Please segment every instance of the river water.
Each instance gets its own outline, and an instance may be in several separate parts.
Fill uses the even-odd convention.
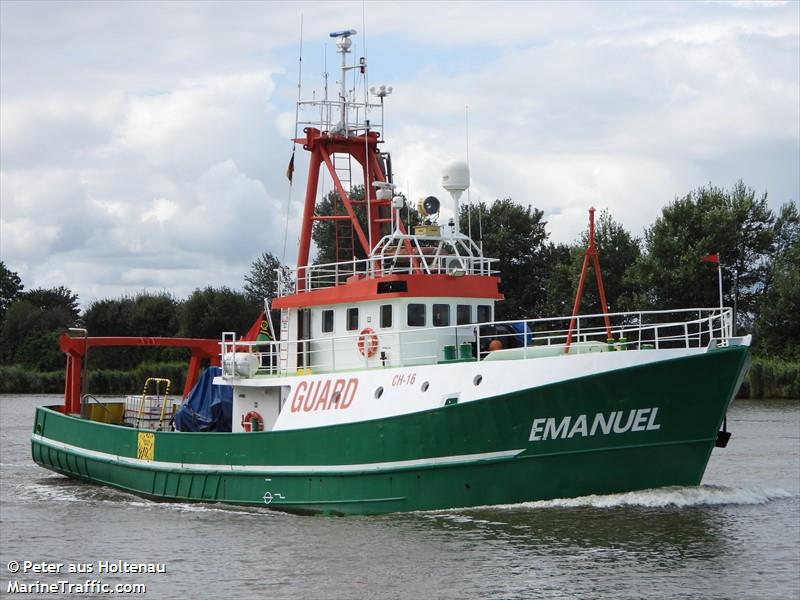
[[[145,584],[147,593],[128,596],[150,598],[614,598],[717,598],[800,599],[800,401],[735,401],[727,419],[733,436],[728,448],[714,451],[702,486],[482,508],[366,517],[311,517],[222,505],[150,502],[117,490],[76,482],[37,467],[31,460],[29,439],[35,405],[60,403],[58,396],[0,397],[0,597],[16,582],[29,584],[66,581],[90,591],[81,597],[102,597],[87,579],[111,585]],[[101,562],[163,563],[167,573],[100,574]],[[61,574],[9,573],[9,561],[63,563]],[[92,566],[92,574],[65,572],[83,562]],[[34,597],[68,597],[59,591]]]

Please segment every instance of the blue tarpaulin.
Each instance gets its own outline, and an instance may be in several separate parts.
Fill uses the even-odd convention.
[[[510,324],[516,333],[515,337],[518,341],[520,346],[525,346],[525,334],[527,333],[528,338],[527,343],[528,346],[532,346],[534,342],[533,341],[533,332],[526,322],[518,322]]]
[[[221,369],[217,367],[210,367],[205,370],[181,407],[174,416],[174,423],[176,430],[199,432],[209,431],[230,432],[231,428],[233,394],[232,387],[227,385],[213,385],[214,377],[221,375]]]

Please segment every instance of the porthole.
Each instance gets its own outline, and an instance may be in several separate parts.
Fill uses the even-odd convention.
[[[482,375],[479,374],[475,376],[473,380],[473,384],[476,386],[480,385],[482,381]]]
[[[382,396],[384,389],[382,386],[380,386],[376,389],[375,394],[375,398],[378,399]]]
[[[426,381],[422,384],[421,389],[422,392],[426,392],[429,388],[429,382]]]

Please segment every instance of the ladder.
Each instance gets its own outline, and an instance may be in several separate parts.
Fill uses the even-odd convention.
[[[352,223],[349,218],[338,218],[333,221],[334,225],[335,247],[335,261],[339,263],[353,260],[355,253],[354,231]],[[352,156],[348,154],[333,153],[333,162],[335,173],[346,193],[350,196],[352,189]],[[335,217],[347,217],[339,195],[334,193],[332,212]],[[336,284],[342,283],[348,274],[336,272]]]
[[[279,374],[284,374],[288,372],[289,342],[289,309],[285,308],[281,309],[280,328],[280,349]]]

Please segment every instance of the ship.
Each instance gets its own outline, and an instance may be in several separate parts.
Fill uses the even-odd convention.
[[[609,313],[591,234],[572,315],[496,321],[495,306],[503,300],[496,260],[483,254],[483,245],[459,229],[460,199],[471,183],[468,163],[450,162],[441,177],[454,218],[438,223],[443,203],[433,194],[419,201],[415,223],[409,217],[410,205],[394,184],[390,154],[383,150],[384,101],[392,89],[382,86],[362,90],[346,83],[366,71],[366,60],[349,62],[354,30],[332,32],[341,61],[338,97],[297,101],[299,126],[293,143],[309,153],[309,161],[296,266],[279,274],[279,293],[262,315],[260,335],[222,334],[222,339],[100,338],[76,330],[60,337],[67,364],[64,405],[37,407],[31,438],[32,458],[40,466],[72,478],[114,487],[157,501],[231,503],[299,513],[372,514],[494,505],[700,484],[713,449],[729,441],[724,417],[749,367],[750,336],[735,336],[732,310],[724,307]],[[191,351],[182,406],[173,405],[166,381],[148,380],[143,394],[118,403],[84,394],[87,353],[90,348],[121,345],[184,347]],[[588,264],[593,260],[602,299],[601,314],[579,315],[578,306]],[[335,238],[334,262],[310,262],[315,223],[325,225]],[[332,184],[329,211],[318,210],[322,173]]]

